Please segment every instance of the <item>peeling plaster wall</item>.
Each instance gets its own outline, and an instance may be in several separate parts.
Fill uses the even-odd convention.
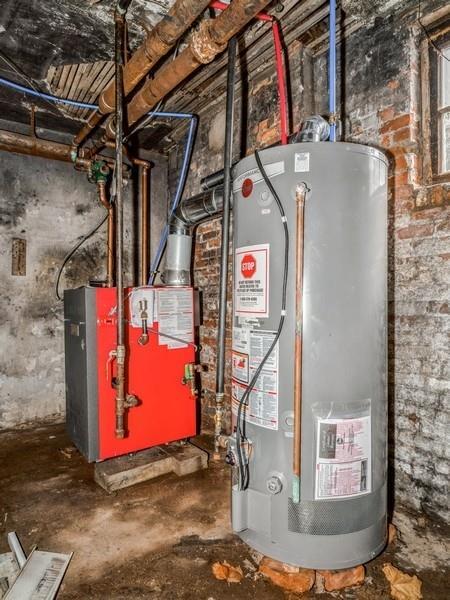
[[[76,171],[69,165],[60,162],[2,152],[0,166],[0,280],[2,284],[0,305],[0,430],[41,421],[64,421],[64,402],[63,309],[55,294],[55,276],[63,258],[83,234],[92,229],[105,213],[97,198],[96,186],[87,181],[86,174]],[[105,226],[82,247],[68,264],[61,282],[61,289],[86,285],[89,279],[102,279],[105,275]],[[151,234],[154,241],[165,220],[165,207],[166,163],[160,159],[152,174],[152,192],[154,220]],[[128,283],[132,282],[131,256],[136,253],[137,223],[133,203],[132,183],[130,182],[125,193],[126,255],[125,260]],[[27,245],[26,276],[11,276],[11,244],[14,237],[26,239]]]

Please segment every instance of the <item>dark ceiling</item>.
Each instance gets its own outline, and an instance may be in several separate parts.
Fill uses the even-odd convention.
[[[46,81],[49,67],[113,60],[114,24],[113,17],[115,0],[2,0],[0,12],[0,76],[29,87],[33,86],[41,91],[52,92]],[[62,109],[46,102],[0,85],[0,116],[3,120],[29,124],[31,105],[36,106],[36,126],[71,133],[80,128],[80,121],[66,117]],[[143,39],[144,25],[152,27],[165,14],[174,0],[133,0],[129,12],[129,47],[132,51]]]
[[[82,70],[78,65],[91,69],[100,64],[112,78],[112,65],[108,62],[113,58],[114,30],[113,14],[116,0],[0,0],[0,76],[24,85],[65,97],[78,98],[76,86],[61,85],[61,81],[79,82],[74,74]],[[0,85],[0,120],[29,125],[31,109],[35,107],[36,127],[71,134],[77,132],[88,111],[74,115],[63,108]],[[324,0],[283,0],[284,10],[277,15],[281,23],[283,38],[286,45],[296,39],[311,47],[311,52],[322,52],[327,44],[328,1]],[[168,109],[199,113],[225,92],[226,58],[225,53],[209,65],[200,70],[169,97],[164,105]],[[245,58],[240,61],[238,80],[267,67],[272,61],[272,44],[270,32],[261,22],[256,21],[240,35],[239,54]],[[128,44],[130,52],[139,45],[144,36],[145,28],[155,26],[175,0],[132,0],[128,15]],[[154,122],[148,130],[140,132],[137,141],[145,148],[162,149],[171,140],[166,137],[174,126],[163,120]],[[360,8],[370,4],[369,0],[343,0],[342,5],[348,12],[340,14],[345,29],[355,28],[355,21],[364,20],[368,17]],[[96,94],[91,95],[90,101],[96,101]],[[380,0],[373,0],[374,5],[380,4]],[[400,0],[389,0],[392,5]],[[242,64],[247,64],[247,70],[243,69]],[[170,53],[166,60],[171,60]]]

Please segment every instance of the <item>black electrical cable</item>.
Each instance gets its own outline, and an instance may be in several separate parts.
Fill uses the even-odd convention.
[[[265,182],[276,202],[280,213],[284,231],[285,244],[284,249],[284,264],[282,290],[281,313],[278,328],[273,341],[270,347],[260,363],[239,402],[237,417],[236,442],[238,459],[239,464],[240,490],[244,490],[248,487],[249,481],[248,459],[245,465],[242,453],[241,443],[246,441],[245,432],[245,419],[242,418],[243,407],[248,405],[248,401],[250,394],[258,379],[265,364],[276,346],[281,334],[285,320],[287,293],[288,270],[289,250],[289,234],[285,212],[281,201],[268,176],[262,164],[258,151],[255,151],[255,157],[257,165]]]
[[[59,294],[59,285],[61,276],[65,266],[75,253],[91,236],[95,234],[106,221],[108,217],[108,212],[96,226],[85,235],[81,239],[65,256],[61,265],[58,271],[55,286],[55,291],[57,299],[61,301],[63,298]]]

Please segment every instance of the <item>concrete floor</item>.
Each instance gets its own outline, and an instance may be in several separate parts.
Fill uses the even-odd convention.
[[[244,599],[272,600],[294,598],[255,574],[254,559],[250,550],[231,534],[229,520],[229,473],[226,465],[212,463],[208,470],[183,478],[171,474],[109,495],[93,482],[93,470],[76,451],[60,451],[71,446],[61,424],[29,431],[7,432],[0,435],[0,552],[7,552],[6,532],[16,530],[27,552],[36,543],[40,549],[75,553],[58,596],[61,600],[94,599],[223,600]],[[445,532],[442,527],[417,516],[398,513],[395,517],[400,533],[400,539],[367,567],[366,584],[361,588],[333,594],[310,592],[301,598],[389,599],[388,585],[381,571],[382,563],[391,562],[403,569],[416,573],[423,580],[423,599],[449,599],[448,574],[445,570],[446,559]],[[241,566],[246,576],[239,585],[215,580],[211,573],[211,564],[218,560]]]

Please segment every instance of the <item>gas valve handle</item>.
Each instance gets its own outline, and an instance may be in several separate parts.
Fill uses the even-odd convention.
[[[106,362],[106,375],[107,381],[111,382],[110,383],[113,388],[113,363],[117,358],[117,351],[112,349],[109,353],[108,358]]]

